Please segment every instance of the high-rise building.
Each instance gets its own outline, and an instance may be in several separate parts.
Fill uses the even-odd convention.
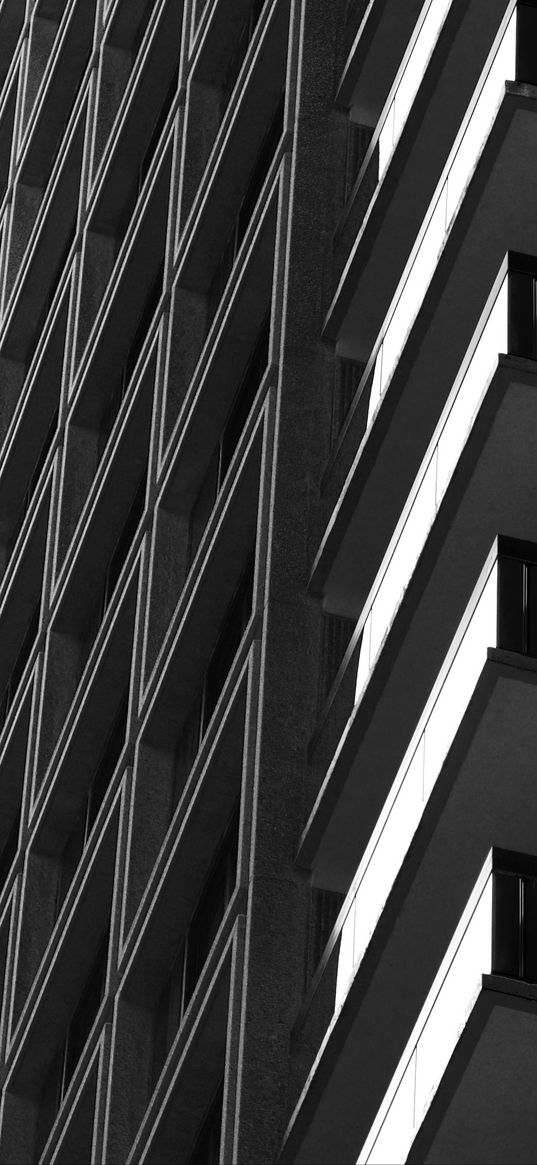
[[[537,322],[537,0],[0,0],[0,1162],[132,1165],[537,1161]]]

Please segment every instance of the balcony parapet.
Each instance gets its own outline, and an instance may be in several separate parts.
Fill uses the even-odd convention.
[[[358,1165],[381,1165],[386,1162],[405,1162],[417,1131],[423,1120],[482,987],[482,976],[491,970],[493,881],[492,851],[488,856],[428,996],[375,1121],[358,1158]]]
[[[513,249],[535,252],[533,215],[525,196],[535,183],[523,160],[533,149],[536,86],[504,80],[515,73],[518,11],[513,6],[482,83],[475,95],[384,324],[378,336],[331,459],[324,483],[328,490],[333,469],[343,459],[350,468],[312,569],[311,587],[325,596],[327,609],[349,616],[358,615],[398,515],[401,490],[409,489],[474,329],[505,249],[506,231]],[[355,438],[352,420],[357,409],[368,414],[365,431],[357,451],[350,447]],[[347,321],[355,349],[361,326],[350,314]],[[342,332],[338,341],[343,355],[347,350]],[[348,357],[362,358],[349,348]]]
[[[366,843],[382,806],[384,781],[397,770],[417,720],[476,581],[487,549],[499,529],[511,529],[516,537],[530,538],[535,529],[524,499],[527,495],[526,473],[534,477],[531,433],[517,435],[526,407],[535,408],[535,328],[533,318],[533,279],[524,257],[512,255],[503,262],[488,301],[364,607],[316,735],[321,738],[331,734],[330,721],[337,702],[337,690],[353,671],[356,679],[356,704],[340,737],[322,787],[303,834],[298,857],[300,862],[315,869],[321,883],[346,892],[353,872],[348,864]],[[499,343],[509,354],[498,354]]]
[[[436,974],[476,876],[475,864],[483,860],[492,841],[508,849],[531,849],[531,827],[525,817],[531,783],[537,680],[537,546],[498,536],[485,562],[478,582],[434,684],[340,912],[296,1024],[293,1043],[299,1056],[309,1047],[317,1053],[287,1133],[284,1160],[301,1161],[320,1160],[325,1137],[351,1137],[352,1144],[337,1144],[341,1159],[354,1159],[378,1110],[401,1051],[409,1037],[417,1014],[423,1018],[446,972],[459,945],[454,940],[435,980]],[[473,978],[464,971],[461,996],[445,1006],[454,1014],[439,1054],[439,1080],[481,985],[481,975],[490,971],[490,931],[488,945],[478,946],[479,965]],[[334,1103],[349,1079],[359,1112],[353,1133],[334,1129]],[[427,1104],[438,1083],[429,1075],[421,1087]],[[383,1141],[377,1161],[407,1159],[382,1155],[389,1151]],[[495,966],[495,972],[520,975],[516,968]],[[453,869],[453,840],[456,836],[457,860]],[[367,1033],[376,1032],[374,1053]]]

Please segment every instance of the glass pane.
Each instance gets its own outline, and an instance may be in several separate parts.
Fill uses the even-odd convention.
[[[520,934],[519,915],[520,880],[519,876],[495,870],[493,882],[493,900],[492,969],[494,973],[518,977],[520,972],[519,943]]]
[[[498,646],[505,649],[522,652],[524,648],[523,605],[523,587],[524,583],[523,574],[524,567],[521,561],[510,558],[499,557],[498,564],[499,590],[498,595]]]
[[[537,983],[537,879],[524,879],[524,953],[523,978]]]
[[[535,83],[537,79],[537,9],[532,5],[519,2],[517,13],[516,77],[518,81]]]
[[[527,585],[526,602],[526,650],[529,655],[537,657],[537,564],[528,564],[526,568]]]
[[[529,357],[533,356],[534,345],[533,341],[534,333],[534,279],[532,275],[526,272],[513,271],[509,275],[509,353]]]

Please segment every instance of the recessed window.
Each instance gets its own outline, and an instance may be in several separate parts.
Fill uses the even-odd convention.
[[[218,443],[210,462],[191,512],[190,528],[189,561],[193,560],[236,449],[238,445],[267,365],[269,348],[270,320],[268,316],[261,329],[253,352],[232,404]]]
[[[109,937],[107,932],[98,949],[76,1007],[67,1026],[64,1038],[52,1064],[47,1071],[41,1094],[36,1134],[36,1149],[35,1160],[39,1160],[57,1113],[61,1105],[87,1041],[104,995]]]
[[[223,1088],[224,1084],[222,1080],[210,1104],[202,1124],[193,1152],[188,1161],[188,1165],[218,1165],[220,1158],[220,1151],[223,1099]]]
[[[101,805],[104,799],[125,741],[128,705],[128,692],[125,692],[118,711],[101,753],[95,773],[80,813],[63,850],[56,906],[56,916],[58,915],[78,867],[80,860],[90,836]]]
[[[226,614],[219,637],[205,672],[201,686],[184,723],[177,747],[175,784],[172,802],[172,811],[174,810],[187,777],[216,706],[252,612],[254,571],[254,555],[252,554]]]
[[[282,94],[269,127],[263,140],[234,223],[214,272],[208,292],[207,309],[207,331],[211,324],[247,230],[283,131],[284,123],[285,94]]]
[[[239,825],[239,813],[237,809],[221,842],[188,928],[184,941],[160,996],[155,1019],[153,1076],[156,1081],[204,967],[236,885]]]
[[[537,861],[522,855],[504,855],[505,868],[495,868],[493,878],[493,935],[492,972],[537,983]]]

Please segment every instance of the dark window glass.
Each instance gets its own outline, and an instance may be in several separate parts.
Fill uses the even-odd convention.
[[[39,626],[40,604],[39,598],[29,621],[25,634],[4,691],[1,708],[0,725],[4,724],[12,704],[37,635]]]
[[[82,668],[85,663],[109,605],[136,532],[144,511],[146,483],[146,473],[144,473],[139,483],[120,534],[105,570],[102,588],[99,593],[97,602],[88,617],[83,636]]]
[[[151,137],[141,162],[139,171],[138,188],[140,190],[148,173],[174,99],[177,92],[178,82],[178,72],[176,67],[174,71],[160,109],[157,116]]]
[[[254,559],[252,555],[229,607],[221,632],[205,673],[201,687],[188,713],[178,740],[176,751],[174,784],[171,809],[172,815],[176,806],[223,687],[252,611],[253,593]]]
[[[526,650],[529,655],[537,657],[537,564],[527,564],[525,575],[526,637]]]
[[[75,1070],[86,1043],[101,1003],[104,993],[108,944],[108,935],[102,944],[85,985],[78,1005],[68,1027],[65,1044],[62,1086],[62,1098],[65,1093]]]
[[[128,706],[128,690],[123,697],[117,714],[104,746],[99,760],[97,769],[88,793],[87,828],[86,832],[88,838],[104,799],[124,745],[126,733]]]
[[[493,885],[493,947],[492,968],[495,973],[537,982],[537,877],[495,869]]]
[[[363,375],[365,368],[364,363],[340,357],[336,359],[335,368],[332,407],[331,439],[334,443],[342,428]]]
[[[147,146],[138,167],[135,172],[115,229],[115,250],[116,256],[119,251],[126,233],[141,191],[155,155],[167,118],[177,91],[178,83],[178,68],[176,67],[173,72],[170,82],[161,106],[157,113],[153,129]]]
[[[313,887],[312,891],[308,967],[308,979],[314,974],[335,924],[344,899],[344,895],[335,891],[330,891]]]
[[[345,169],[345,197],[349,196],[353,188],[371,141],[374,131],[373,127],[357,123],[349,119],[347,130]],[[377,174],[378,172],[378,161],[377,163]]]
[[[127,354],[124,366],[127,385],[133,373],[145,340],[149,327],[154,315],[162,293],[164,270],[164,258],[160,263],[156,274],[145,299],[137,327]]]
[[[268,317],[264,322],[252,356],[231,407],[222,435],[220,446],[219,486],[222,484],[243,431],[268,362],[270,327],[270,321]]]
[[[516,56],[516,79],[521,82],[525,82],[533,84],[537,82],[537,7],[531,3],[519,3],[517,7],[517,33]]]
[[[25,518],[28,511],[45,462],[57,429],[59,411],[57,406],[54,412],[27,486],[20,509],[11,532],[8,553],[11,553],[23,524]]]
[[[240,439],[267,365],[270,328],[270,320],[268,316],[263,325],[250,360],[233,402],[216,449],[210,462],[191,513],[190,532],[189,561],[193,560],[206,527],[215,502]]]
[[[60,911],[79,864],[86,843],[87,803],[85,803],[80,813],[65,845],[62,855],[56,907],[56,918]]]
[[[155,2],[155,0],[148,0],[144,8],[136,29],[136,33],[131,46],[132,57],[134,62],[139,51]]]
[[[524,356],[531,358],[535,358],[535,278],[533,274],[526,272],[513,270],[509,272],[508,285],[508,342],[510,354]]]
[[[26,356],[26,364],[30,363],[42,333],[66,264],[67,259],[76,235],[76,218],[72,225],[60,256],[53,270],[46,297],[35,327],[32,340]]]
[[[227,614],[226,620],[206,672],[205,678],[202,720],[202,732],[207,727],[223,687],[252,611],[254,562],[252,557],[239,585]]]
[[[57,917],[77,869],[82,855],[102,803],[104,799],[125,741],[128,705],[128,691],[122,700],[117,714],[100,756],[97,768],[82,808],[65,846],[62,856],[56,908]]]
[[[114,591],[144,511],[146,486],[146,471],[140,480],[121,532],[109,562],[106,573],[103,600],[103,615],[108,606]]]
[[[244,24],[237,38],[234,50],[229,62],[222,86],[222,116],[227,107],[250,43],[253,37],[263,6],[264,0],[254,0],[251,6]]]
[[[188,713],[181,732],[176,749],[174,783],[172,798],[172,815],[177,804],[198,751],[201,740],[203,689],[202,687]]]
[[[46,1073],[39,1101],[39,1108],[36,1125],[34,1161],[39,1161],[61,1102],[61,1086],[64,1049],[62,1045]]]
[[[498,645],[506,649],[520,652],[524,651],[524,563],[517,559],[506,557],[500,557],[498,561]]]
[[[282,94],[250,175],[247,187],[235,221],[216,268],[208,291],[207,312],[207,330],[212,321],[244,237],[283,131],[285,99],[285,94]]]
[[[223,1079],[205,1115],[201,1129],[192,1154],[189,1159],[188,1165],[218,1165],[220,1158],[220,1149],[223,1101]]]
[[[183,993],[185,950],[183,946],[160,996],[155,1017],[153,1067],[153,1086],[155,1085],[180,1024],[183,1011]]]
[[[107,443],[120,407],[128,388],[148,331],[162,293],[164,269],[164,261],[162,261],[145,299],[134,335],[122,366],[114,382],[105,408],[101,418],[99,430],[99,457],[103,452]]]
[[[183,1007],[187,1006],[197,983],[235,887],[236,880],[239,815],[237,811],[228,830],[206,884],[188,930],[186,948]]]
[[[87,979],[78,1004],[67,1028],[65,1038],[46,1074],[40,1098],[35,1141],[35,1160],[39,1160],[53,1123],[88,1038],[104,994],[108,943],[108,933],[99,949]]]
[[[19,834],[21,810],[21,799],[19,798],[18,807],[4,845],[0,853],[0,890],[2,889],[12,865],[17,852]]]
[[[221,449],[219,444],[212,457],[192,509],[190,517],[189,540],[189,563],[193,560],[201,541],[211,515],[220,486]]]
[[[537,656],[537,564],[525,562],[522,560],[500,556],[498,560],[498,613],[497,618],[498,646],[504,649]]]
[[[156,1082],[202,971],[236,885],[239,818],[239,813],[237,809],[222,841],[187,931],[186,937],[160,996],[155,1013],[153,1053],[153,1084]]]
[[[524,880],[523,905],[524,913],[523,924],[523,975],[526,980],[537,981],[537,880],[528,878]]]
[[[319,699],[321,707],[326,699],[332,687],[350,641],[354,628],[350,620],[339,616],[327,614],[323,618],[322,653]]]
[[[518,976],[520,964],[520,880],[518,876],[496,871],[494,877],[493,889],[494,911],[493,940],[493,971],[500,974]]]

